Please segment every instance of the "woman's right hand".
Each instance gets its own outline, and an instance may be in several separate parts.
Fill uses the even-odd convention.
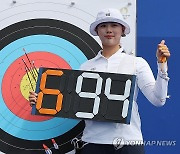
[[[36,104],[37,100],[37,95],[38,97],[37,93],[33,92],[29,92],[30,96],[29,94],[29,98],[30,106],[31,106],[35,104]]]

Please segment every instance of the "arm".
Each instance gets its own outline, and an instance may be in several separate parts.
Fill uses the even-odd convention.
[[[152,72],[148,64],[144,59],[140,58],[138,59],[136,63],[137,65],[137,83],[142,92],[145,96],[152,104],[156,106],[160,106],[164,105],[167,97],[168,85],[169,77],[168,79],[167,68],[167,58],[169,58],[170,54],[166,45],[163,44],[166,42],[162,41],[161,42],[158,46],[157,52],[158,66],[158,70],[157,79],[155,80]],[[163,59],[166,61],[161,61]],[[164,57],[166,58],[162,58],[162,56]]]
[[[139,65],[139,70],[137,73],[137,82],[138,86],[141,90],[142,92],[145,96],[152,104],[156,106],[160,106],[164,105],[167,97],[168,83],[169,77],[168,79],[167,73],[168,72],[164,73],[160,71],[161,64],[158,64],[158,70],[157,79],[155,80],[152,72],[149,65],[148,64],[144,59],[140,59],[142,60],[139,60],[137,65]]]

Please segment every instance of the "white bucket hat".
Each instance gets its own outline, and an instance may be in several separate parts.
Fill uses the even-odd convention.
[[[124,26],[125,26],[125,30],[124,33],[125,35],[130,33],[130,27],[124,20],[122,15],[119,10],[111,8],[106,8],[108,9],[104,9],[98,12],[95,22],[93,22],[90,26],[90,33],[95,36],[97,36],[97,34],[95,30],[98,24],[99,25],[100,23],[109,22],[115,22],[120,24]]]

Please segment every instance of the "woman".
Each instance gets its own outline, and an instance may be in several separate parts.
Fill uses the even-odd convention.
[[[89,60],[83,64],[80,69],[83,70],[89,70],[105,72],[113,73],[130,74],[136,74],[136,82],[135,91],[133,99],[132,113],[130,123],[129,125],[120,123],[102,122],[93,121],[89,120],[85,120],[86,125],[83,133],[82,140],[86,143],[80,152],[83,154],[93,154],[91,153],[106,154],[116,153],[119,154],[144,154],[144,149],[143,144],[134,145],[134,146],[128,144],[132,141],[137,141],[137,143],[143,143],[143,139],[141,131],[141,124],[136,101],[138,90],[139,88],[145,96],[152,104],[156,106],[160,106],[164,105],[166,100],[167,94],[168,80],[169,80],[167,72],[167,60],[170,56],[170,53],[163,39],[159,45],[158,43],[157,53],[156,53],[158,64],[158,70],[157,79],[155,80],[152,72],[147,62],[142,58],[131,55],[126,54],[123,48],[120,43],[121,37],[125,37],[126,35],[130,33],[130,28],[128,24],[123,20],[122,16],[118,10],[110,8],[107,9],[104,9],[99,12],[95,21],[90,26],[90,33],[95,36],[99,36],[102,43],[102,50],[93,59]],[[30,104],[34,104],[36,102],[36,98],[37,94],[31,92],[29,98]]]

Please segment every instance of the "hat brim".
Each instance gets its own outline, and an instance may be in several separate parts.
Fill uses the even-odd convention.
[[[125,35],[130,33],[130,26],[125,22],[119,19],[115,18],[108,17],[108,18],[101,19],[92,23],[90,26],[90,33],[95,36],[97,36],[97,34],[95,30],[97,26],[101,23],[111,22],[115,22],[120,24],[124,26],[125,26],[125,29],[124,33]]]

